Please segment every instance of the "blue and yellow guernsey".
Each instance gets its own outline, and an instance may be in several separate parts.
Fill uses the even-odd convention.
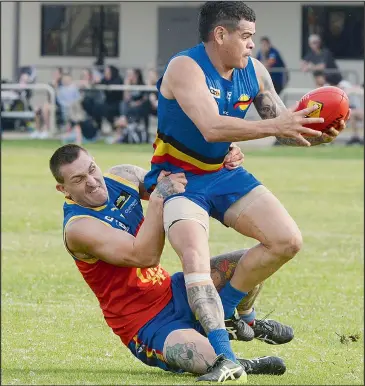
[[[171,100],[167,99],[159,92],[158,103],[158,128],[156,140],[153,145],[154,153],[151,162],[151,170],[145,178],[145,185],[150,192],[157,183],[157,178],[161,170],[166,170],[174,172],[185,172],[186,176],[213,173],[222,169],[224,158],[229,150],[230,142],[209,143],[204,138],[200,131],[184,112],[175,99]],[[178,56],[189,56],[201,67],[206,77],[206,84],[217,103],[220,115],[244,118],[249,107],[259,91],[259,86],[251,57],[245,69],[235,69],[231,81],[222,78],[211,62],[206,52],[204,44],[202,43],[192,48],[181,52],[174,56],[170,60]],[[160,92],[162,76],[156,85]]]

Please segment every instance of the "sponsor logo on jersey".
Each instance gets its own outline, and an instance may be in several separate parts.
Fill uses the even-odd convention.
[[[211,93],[214,97],[215,98],[219,99],[220,97],[221,92],[220,89],[215,88],[211,87],[209,88]]]
[[[115,201],[114,204],[118,209],[122,209],[123,207],[131,196],[130,194],[124,191],[121,191],[120,195],[118,197]]]
[[[145,270],[141,271],[143,270],[141,268],[137,268],[136,272],[137,276],[141,281],[143,283],[152,283],[153,285],[157,283],[162,286],[162,282],[166,279],[166,277],[163,272],[161,266],[156,266],[158,267],[149,268]]]

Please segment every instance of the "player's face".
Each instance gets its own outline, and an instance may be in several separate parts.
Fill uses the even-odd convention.
[[[223,48],[225,53],[226,53],[225,58],[226,66],[232,68],[245,68],[248,62],[248,57],[251,56],[253,48],[255,47],[253,40],[253,36],[255,33],[255,23],[244,20],[241,20],[238,25],[236,30],[227,34],[223,44]]]
[[[101,170],[95,163],[92,157],[88,154],[82,151],[81,151],[78,158],[70,164],[64,165],[61,168],[61,173],[64,179],[64,184],[57,184],[57,189],[63,193],[81,206],[90,207],[98,207],[104,205],[108,198],[108,194],[105,182]]]

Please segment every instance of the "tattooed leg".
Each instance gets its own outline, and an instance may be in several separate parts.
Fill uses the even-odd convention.
[[[196,315],[204,330],[207,334],[213,330],[225,328],[223,309],[220,297],[212,281],[205,281],[207,282],[193,283],[187,286],[188,301],[192,311]]]
[[[245,315],[250,314],[253,310],[253,306],[255,301],[262,289],[264,283],[259,283],[261,284],[256,285],[240,303],[237,307],[237,310],[240,315]]]
[[[206,338],[193,329],[186,329],[182,330],[176,330],[170,333],[165,341],[163,353],[168,364],[175,369],[180,369],[195,374],[202,374],[206,373],[207,369],[213,362],[216,356],[214,351],[207,338]]]
[[[248,249],[244,249],[230,252],[216,256],[211,258],[211,276],[214,284],[219,292],[224,286],[232,277],[235,271],[237,265],[240,259],[244,257],[248,251]],[[242,315],[251,313],[253,308],[254,303],[262,288],[263,284],[264,283],[260,283],[252,289],[244,299],[240,303],[237,307],[238,313]]]
[[[171,244],[181,259],[183,268],[189,304],[193,313],[196,315],[207,334],[211,331],[217,329],[224,328],[224,317],[222,304],[219,295],[210,278],[210,254],[207,233],[204,227],[200,223],[190,220],[181,220],[176,222],[169,228],[168,235]]]

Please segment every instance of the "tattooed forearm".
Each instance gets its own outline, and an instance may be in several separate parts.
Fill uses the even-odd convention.
[[[218,293],[213,284],[207,284],[205,285],[194,285],[187,288],[188,301],[192,311],[196,316],[201,324],[206,334],[215,329],[225,328],[223,307]]]
[[[190,373],[199,374],[205,372],[209,364],[205,359],[203,355],[198,352],[195,342],[189,342],[184,344],[167,345],[166,350],[166,359],[169,365],[176,369],[181,369]]]
[[[284,145],[291,146],[306,146],[301,142],[300,142],[295,138],[284,138],[276,137],[279,142]],[[305,136],[305,139],[312,144],[310,145],[313,146],[314,146],[322,144],[329,142],[328,140],[327,142],[323,136],[317,137],[309,137]]]

